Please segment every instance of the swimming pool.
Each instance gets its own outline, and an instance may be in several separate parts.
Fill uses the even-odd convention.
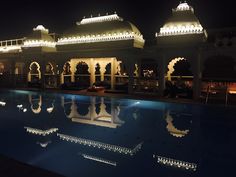
[[[225,176],[230,177],[235,165],[236,109],[228,107],[218,107],[188,104],[179,104],[140,100],[120,99],[101,97],[93,97],[65,94],[23,91],[0,91],[0,136],[1,140],[0,153],[22,162],[58,173],[68,177],[89,176],[156,176]]]

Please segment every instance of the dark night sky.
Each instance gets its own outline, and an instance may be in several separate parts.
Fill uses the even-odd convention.
[[[1,17],[0,15],[1,27],[0,38],[1,40],[5,39],[18,38],[26,36],[31,32],[33,27],[35,27],[39,24],[42,24],[52,32],[61,33],[67,29],[71,28],[76,23],[74,22],[79,21],[85,16],[90,16],[90,14],[96,15],[99,13],[101,14],[117,12],[119,16],[120,16],[136,25],[140,30],[146,39],[154,36],[155,32],[162,26],[165,21],[171,14],[171,9],[177,7],[179,0],[140,0],[136,1],[132,0],[56,0],[39,0],[41,1],[33,0],[6,0],[1,3]],[[231,27],[236,26],[236,17],[235,8],[233,4],[233,0],[189,0],[188,3],[194,7],[195,13],[199,19],[204,28],[208,28]]]

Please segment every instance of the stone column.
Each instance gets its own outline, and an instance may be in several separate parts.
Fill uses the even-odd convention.
[[[57,78],[57,87],[58,87],[62,84],[64,84],[64,77],[63,70],[64,64],[63,63],[59,63],[57,66],[57,72],[56,70]]]
[[[41,88],[44,89],[45,87],[45,79],[46,67],[46,63],[44,58],[41,58],[42,61],[38,64],[40,64],[41,78]],[[40,76],[39,77],[40,79]]]
[[[103,62],[101,62],[100,65],[100,71],[101,77],[101,81],[104,81],[104,75],[106,71],[106,67],[105,69],[107,63]]]
[[[115,88],[115,78],[116,66],[116,62],[115,64],[116,60],[117,59],[113,58],[111,60],[111,89],[114,90]]]
[[[125,63],[127,70],[129,79],[128,86],[128,93],[133,93],[134,76],[134,66],[135,62],[131,60],[133,59],[131,58],[127,58],[126,62]]]
[[[89,65],[90,74],[90,86],[92,86],[95,82],[95,68],[94,61],[91,57],[90,62],[90,67]]]
[[[9,77],[10,85],[13,87],[17,86],[16,85],[15,70],[16,63],[14,59],[12,62],[11,60],[10,71],[10,79]]]
[[[199,54],[198,52],[196,59],[192,62],[193,74],[193,99],[195,100],[199,100],[201,93],[201,83],[202,79],[201,66],[201,54],[199,50]]]
[[[70,64],[71,68],[70,67],[71,73],[71,82],[75,82],[75,74],[76,68],[76,64],[71,60]]]
[[[160,60],[159,59],[158,68],[159,73],[158,80],[158,92],[159,96],[163,96],[165,88],[165,81],[166,61],[164,54]]]

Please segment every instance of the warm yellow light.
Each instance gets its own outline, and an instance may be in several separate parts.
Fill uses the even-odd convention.
[[[229,93],[232,94],[236,94],[236,91],[234,90],[230,90]]]

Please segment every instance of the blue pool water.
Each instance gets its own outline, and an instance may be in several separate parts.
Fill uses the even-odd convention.
[[[63,94],[22,91],[0,91],[0,136],[1,140],[0,153],[22,162],[58,173],[68,177],[88,176],[118,177],[122,176],[149,177],[159,176],[163,177],[174,176],[194,176],[205,177],[218,176],[233,177],[236,164],[235,152],[236,146],[236,108],[216,106],[205,106],[190,104],[179,104],[149,101],[100,97],[93,97]]]

